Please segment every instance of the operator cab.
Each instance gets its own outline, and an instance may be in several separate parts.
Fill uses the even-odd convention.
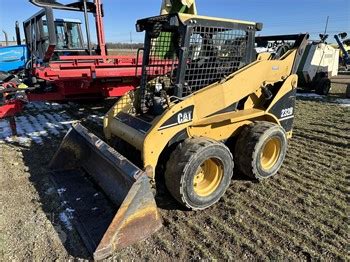
[[[137,28],[138,32],[145,31],[145,45],[143,59],[143,67],[139,99],[134,110],[141,115],[160,115],[174,101],[179,101],[212,84],[224,79],[236,71],[255,60],[254,45],[255,32],[263,26],[259,23],[182,14],[173,14],[142,19],[137,22]]]
[[[94,48],[90,39],[89,20],[88,15],[96,15],[97,9],[94,1],[80,1],[67,4],[62,3],[52,0],[30,0],[30,2],[42,8],[39,12],[35,14],[23,23],[25,36],[31,63],[30,68],[33,68],[32,64],[42,64],[51,61],[59,61],[61,56],[77,56],[100,55],[101,49],[99,45]],[[82,13],[84,16],[84,24],[78,19],[55,19],[55,14],[54,10],[63,10]],[[82,32],[82,24],[85,28],[85,33]],[[102,15],[103,17],[103,10],[100,6]]]
[[[77,19],[56,19],[55,22],[55,26],[56,36],[57,40],[56,51],[63,50],[63,51],[70,50],[81,50],[85,49],[84,44],[81,27],[81,21]]]
[[[86,48],[84,44],[84,40],[81,28],[81,21],[77,19],[55,19],[55,24],[56,44],[55,51],[56,55],[70,55],[77,54],[83,52],[85,53]],[[46,37],[45,43],[46,49],[49,44],[48,36],[49,37],[48,33],[48,29],[46,20],[43,20],[43,32]]]

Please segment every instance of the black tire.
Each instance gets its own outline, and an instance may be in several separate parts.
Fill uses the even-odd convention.
[[[276,174],[282,165],[287,151],[287,140],[285,132],[281,127],[276,124],[268,122],[260,121],[244,127],[239,135],[236,143],[234,155],[235,155],[235,162],[238,169],[245,175],[251,178],[261,180],[272,176]],[[268,152],[264,154],[262,153],[268,151],[273,152],[272,154]]]
[[[329,94],[331,87],[331,83],[330,79],[326,78],[322,78],[316,85],[315,93],[319,95],[327,96]]]
[[[194,210],[203,210],[213,205],[222,197],[229,186],[232,178],[234,164],[232,155],[229,149],[222,143],[213,140],[202,138],[192,138],[180,143],[172,153],[166,167],[165,178],[166,187],[171,194],[179,203],[188,208]],[[196,185],[196,180],[200,176],[197,174],[202,174],[202,180]],[[204,185],[201,194],[197,186]],[[216,169],[207,170],[207,165]]]

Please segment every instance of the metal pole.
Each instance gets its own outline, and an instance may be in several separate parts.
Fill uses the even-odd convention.
[[[8,36],[7,32],[3,30],[2,32],[3,32],[5,39],[5,45],[8,46]]]
[[[21,45],[21,36],[20,32],[19,23],[17,20],[15,26],[16,35],[17,45]]]
[[[100,54],[103,58],[104,63],[106,60],[106,50],[105,35],[104,31],[103,18],[104,14],[102,6],[102,0],[94,0],[94,1],[96,8],[95,20],[96,24],[96,28],[98,44],[100,49]]]
[[[88,50],[90,55],[92,54],[92,50],[91,45],[90,37],[89,20],[87,8],[87,0],[82,1],[84,2],[84,16],[86,32],[87,38]]]
[[[132,33],[130,30],[130,40],[131,48],[133,51],[133,44]]]

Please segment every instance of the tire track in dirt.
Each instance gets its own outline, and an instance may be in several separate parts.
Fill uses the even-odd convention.
[[[253,246],[255,244],[249,241],[249,239],[245,239],[236,234],[229,234],[228,235],[226,231],[224,234],[219,231],[212,228],[211,215],[203,215],[198,213],[194,213],[200,215],[196,216],[192,219],[187,219],[181,222],[177,221],[173,221],[168,219],[167,224],[173,224],[173,227],[177,228],[178,227],[190,229],[190,231],[186,230],[187,235],[194,235],[197,237],[192,241],[202,242],[196,244],[206,247],[210,252],[211,258],[224,259],[226,260],[232,258],[232,256],[239,258],[237,254],[232,251],[236,249],[232,246],[232,242],[239,247],[243,245],[248,247],[247,251],[251,254],[248,257],[263,256],[263,254],[248,248]],[[217,239],[227,239],[226,244],[226,245],[218,245]],[[243,252],[245,249],[243,247]]]
[[[267,254],[269,258],[273,258],[292,257],[295,255],[287,249],[282,249],[279,245],[283,239],[278,237],[271,238],[270,236],[267,236],[265,231],[260,228],[255,229],[255,227],[250,223],[249,219],[244,219],[239,217],[240,209],[245,207],[240,206],[239,202],[232,201],[229,199],[235,199],[235,193],[232,195],[224,198],[225,207],[224,208],[229,210],[233,210],[237,213],[235,217],[229,220],[229,225],[233,230],[237,230],[237,232],[241,233],[244,238],[249,239],[254,239],[254,243],[258,244],[257,248],[261,250],[264,254]]]
[[[311,127],[314,126],[320,128],[319,130],[321,130],[325,128],[328,128],[332,130],[336,130],[344,132],[350,132],[350,125],[347,126],[349,127],[344,127],[344,123],[339,123],[339,125],[334,124],[336,123],[332,123],[332,125],[324,123],[314,122],[316,123],[309,123],[310,128]]]
[[[200,214],[200,212],[194,213],[199,215],[192,219],[187,219],[182,222],[184,224],[184,228],[188,228],[191,229],[192,233],[197,236],[199,235],[200,237],[197,241],[208,244],[208,242],[212,244],[211,246],[207,246],[216,258],[221,259],[229,259],[231,254],[235,255],[234,257],[240,258],[236,253],[240,250],[233,246],[241,247],[242,244],[250,242],[250,240],[243,238],[236,234],[227,234],[227,232],[223,232],[216,230],[213,227],[212,221],[210,219],[213,215],[206,215],[207,211],[201,211],[205,214]],[[261,254],[254,252],[248,248],[249,249],[242,248],[243,253],[241,255],[248,251],[250,255],[246,254],[250,257],[261,256]],[[226,239],[229,244],[223,245],[218,246],[218,239]],[[254,243],[250,243],[250,248]],[[198,228],[197,224],[202,225]],[[236,250],[235,252],[232,250]]]
[[[316,171],[323,170],[334,171],[334,169],[342,170],[343,168],[347,168],[341,161],[335,158],[327,158],[323,156],[314,154],[312,152],[304,153],[303,150],[294,150],[295,149],[288,151],[288,154],[283,166],[296,165],[303,168],[310,170],[318,170]],[[319,174],[324,179],[330,179],[333,183],[334,181],[343,182],[347,181],[339,181],[338,179],[343,177],[336,176],[331,172]],[[342,176],[342,174],[339,175]]]
[[[211,254],[206,247],[199,243],[198,244],[198,239],[193,237],[191,233],[187,232],[188,231],[183,229],[187,229],[182,222],[178,221],[173,221],[172,218],[168,217],[164,217],[163,220],[175,230],[178,234],[179,238],[180,238],[183,245],[184,246],[192,247],[193,248],[188,250],[195,250],[199,253],[200,257],[196,259],[214,259]],[[192,255],[196,256],[196,253]]]
[[[320,201],[320,195],[317,193],[315,193],[311,190],[307,190],[307,188],[297,187],[298,184],[292,185],[291,184],[286,182],[282,179],[275,179],[269,183],[266,184],[274,188],[270,190],[280,190],[284,191],[285,194],[289,194],[293,196],[297,200],[303,200],[302,204],[309,202],[314,205],[318,207],[324,207],[322,206],[326,205],[330,206],[334,208],[334,200],[336,201],[336,199],[329,199],[328,198],[326,202],[324,196]],[[347,216],[346,215],[346,204],[344,203],[341,204],[337,203],[337,206],[335,206],[338,209],[333,209],[332,212],[334,212],[343,217]],[[299,189],[299,192],[296,192],[295,189]],[[305,199],[307,195],[307,202]],[[322,211],[319,212],[323,212],[323,209]]]
[[[337,172],[338,173],[332,176],[335,176],[331,178],[327,175],[325,175],[329,172],[329,168],[324,170],[320,168],[318,172],[313,171],[315,170],[303,168],[305,167],[301,165],[295,166],[294,167],[293,162],[287,161],[282,167],[280,173],[284,173],[289,172],[288,174],[291,179],[301,181],[309,186],[313,186],[319,189],[323,189],[329,192],[336,190],[336,192],[340,191],[344,194],[348,192],[346,186],[342,186],[347,184],[346,178],[342,179],[336,177],[341,177],[341,171]]]
[[[218,259],[222,259],[227,260],[234,256],[232,252],[227,248],[218,245],[218,242],[214,239],[217,239],[215,237],[216,233],[212,232],[207,232],[204,228],[197,225],[197,223],[202,225],[203,225],[203,222],[199,223],[199,221],[190,220],[185,224],[192,230],[203,239],[206,244],[207,247],[215,251],[215,254]],[[210,246],[208,246],[208,243],[210,243]]]
[[[234,199],[235,194],[229,196],[229,190],[226,195],[223,199],[224,206],[218,208],[226,209],[234,211],[235,215],[229,219],[229,225],[234,231],[234,229],[247,239],[253,239],[251,240],[259,246],[257,247],[263,250],[264,254],[269,254],[269,257],[280,257],[288,252],[287,250],[283,250],[276,244],[274,238],[273,240],[269,239],[263,238],[261,232],[257,232],[259,231],[253,227],[246,221],[238,217],[238,209],[236,206],[229,202],[229,199]]]
[[[306,133],[310,132],[315,134],[318,136],[326,137],[331,138],[335,138],[338,140],[342,140],[346,141],[350,139],[350,136],[345,133],[338,130],[331,129],[333,131],[335,131],[336,132],[331,132],[329,131],[330,129],[326,130],[322,130],[315,128],[314,127],[310,129],[304,128],[299,127],[298,129],[297,127],[297,131],[302,133]]]
[[[290,143],[288,152],[287,156],[287,160],[290,152],[295,152],[299,153],[298,157],[298,159],[301,154],[301,156],[312,157],[317,157],[311,160],[324,165],[329,168],[330,166],[326,164],[327,162],[332,161],[342,161],[344,157],[346,157],[348,151],[350,154],[350,150],[345,149],[344,151],[340,152],[336,152],[332,153],[329,149],[329,147],[325,148],[321,147],[315,143],[310,142],[306,144],[302,143],[304,142],[299,140],[294,141],[293,139],[292,143]],[[322,154],[319,153],[322,152]]]
[[[302,173],[303,169],[291,166],[292,165],[286,165],[281,169],[280,173],[284,171],[288,171],[288,176],[285,176],[286,179],[288,179],[292,180],[298,184],[302,184],[306,186],[310,190],[316,189],[325,193],[327,193],[330,195],[339,195],[339,191],[340,192],[344,194],[344,196],[348,193],[346,188],[341,186],[333,187],[333,181],[329,182],[325,179],[322,176],[319,180],[317,175],[314,171],[310,169],[305,172],[303,172],[302,177],[298,175],[297,174],[298,171]],[[325,170],[326,173],[329,170]],[[321,172],[323,171],[319,171],[317,172]]]
[[[237,234],[238,233],[225,223],[224,223],[216,216],[212,216],[208,218],[214,226],[218,231],[223,231],[234,239],[235,243],[248,251],[256,258],[259,260],[267,260],[266,256],[261,250],[256,248],[255,243],[250,241],[249,238],[242,237]]]
[[[329,169],[321,169],[320,167],[316,166],[312,167],[313,163],[315,162],[310,162],[303,159],[303,161],[307,163],[309,162],[309,165],[297,166],[296,164],[284,165],[281,170],[281,173],[283,170],[290,171],[292,171],[287,173],[290,176],[286,176],[286,179],[291,179],[295,181],[297,186],[300,190],[300,191],[305,192],[310,191],[310,195],[315,193],[311,190],[304,187],[306,186],[315,186],[312,188],[316,189],[320,189],[322,191],[327,191],[331,193],[330,195],[334,195],[334,194],[338,196],[341,189],[341,187],[340,187],[333,192],[333,187],[332,183],[324,182],[330,179],[324,179],[324,181],[319,181],[323,184],[315,185],[313,185],[312,180],[310,185],[309,179],[303,179],[302,178],[310,176],[314,175],[316,180],[318,176],[317,174],[322,173],[327,174],[329,171]],[[301,172],[302,171],[303,173],[303,177],[301,178],[300,176],[294,175]],[[347,191],[345,188],[344,192],[342,191],[340,192],[347,193]]]
[[[262,218],[265,219],[265,217],[260,217],[257,219],[251,219],[251,218],[250,214],[249,216],[244,216],[245,220],[244,221],[248,226],[252,227],[256,227],[256,223],[260,223],[262,227],[258,226],[257,228],[259,229],[259,233],[264,240],[276,242],[280,245],[284,242],[283,246],[285,249],[283,253],[284,254],[286,254],[286,251],[290,251],[288,248],[288,242],[285,238],[283,234],[276,234],[276,232],[272,230],[273,226],[268,223],[270,222],[266,222],[262,221]],[[241,212],[241,213],[247,210],[247,203],[248,203],[249,206],[252,201],[257,202],[257,199],[250,199],[245,195],[246,196],[241,196],[233,195],[234,200],[230,199],[226,201],[227,205],[233,205],[238,203],[237,212]],[[242,201],[242,199],[246,199],[247,201],[248,202]],[[265,223],[269,224],[266,228]],[[271,233],[273,233],[272,237]]]
[[[294,222],[299,224],[301,222],[305,225],[309,225],[312,229],[321,231],[321,233],[329,235],[332,239],[339,240],[335,243],[347,243],[347,239],[342,236],[338,235],[333,232],[333,228],[327,226],[325,221],[320,219],[320,217],[315,215],[315,209],[311,210],[308,210],[309,212],[298,213],[290,208],[292,203],[283,202],[283,199],[279,198],[275,195],[269,190],[265,190],[264,191],[265,187],[263,187],[257,192],[253,190],[248,190],[247,193],[250,197],[254,199],[256,198],[259,202],[259,204],[264,206],[265,208],[269,208],[273,207],[272,210],[276,210],[280,213],[290,218],[290,221]],[[269,199],[279,199],[278,203],[272,201]],[[329,223],[330,222],[334,219],[330,219]]]
[[[316,156],[324,157],[325,159],[329,158],[337,160],[342,161],[347,154],[350,150],[345,149],[341,151],[338,149],[333,148],[325,145],[321,146],[320,145],[320,144],[315,141],[306,141],[299,139],[295,140],[293,139],[290,144],[289,147],[290,149],[297,150],[302,153],[306,154],[310,153]],[[313,160],[317,161],[317,158]]]
[[[246,215],[245,216],[245,217],[249,217],[249,221],[253,222],[252,223],[252,226],[259,228],[263,228],[265,233],[271,238],[278,238],[282,241],[278,244],[285,246],[285,248],[289,250],[289,243],[292,243],[294,247],[297,247],[302,250],[306,249],[313,257],[317,257],[317,253],[315,252],[311,249],[309,250],[304,244],[302,240],[296,238],[291,236],[284,231],[272,224],[272,221],[267,221],[269,222],[264,221],[261,217],[254,214],[247,208],[245,208],[241,207],[240,212]]]
[[[300,143],[306,150],[307,148],[306,152],[308,152],[308,150],[316,150],[316,153],[320,154],[320,152],[324,153],[326,155],[338,157],[346,157],[346,153],[344,152],[350,151],[346,148],[343,148],[343,150],[339,150],[338,148],[332,147],[326,144],[321,144],[317,141],[316,140],[312,140],[301,137],[299,137],[295,134],[293,134],[293,138],[290,142],[291,146],[296,147],[299,145],[296,143]]]
[[[321,143],[326,144],[324,145],[328,146],[336,147],[340,149],[346,148],[348,147],[348,143],[343,141],[335,141],[326,139],[325,137],[313,135],[307,134],[309,133],[298,132],[293,135],[298,138],[298,137],[302,137],[308,140],[316,140]]]
[[[340,211],[346,213],[346,201],[340,200],[338,194],[324,194],[326,193],[321,190],[319,191],[314,189],[316,188],[309,189],[305,186],[303,182],[297,184],[294,180],[293,187],[291,187],[290,181],[286,181],[286,180],[280,177],[278,177],[278,178],[273,181],[275,181],[279,184],[280,184],[286,187],[287,187],[288,184],[290,188],[296,189],[296,191],[308,196],[309,197],[313,197],[313,203],[317,205],[321,206],[321,204],[327,204],[331,206],[335,207]],[[321,197],[324,197],[320,199],[325,201],[326,202],[322,202],[318,201]],[[283,177],[288,179],[288,176]]]
[[[321,222],[334,230],[338,229],[336,227],[347,219],[347,216],[338,212],[338,211],[333,209],[326,212],[324,208],[320,208],[319,206],[308,204],[304,204],[299,201],[300,197],[298,196],[294,200],[290,198],[287,198],[287,206],[292,207],[296,210],[300,210],[307,215],[313,217],[314,214],[317,214],[316,219],[316,223],[319,218],[324,220]],[[259,192],[266,190],[267,198],[270,194],[274,199],[280,199],[280,201],[285,199],[286,193],[283,188],[278,187],[277,191],[275,188],[271,189],[273,186],[272,184],[265,184],[267,185],[258,191]],[[340,221],[339,224],[335,222]]]
[[[257,203],[251,204],[245,198],[238,196],[239,200],[243,204],[245,208],[242,209],[242,212],[246,212],[250,214],[250,218],[254,218],[260,222],[261,217],[268,218],[274,222],[274,226],[278,225],[279,233],[283,238],[288,239],[294,242],[296,238],[297,239],[302,239],[303,247],[313,253],[313,257],[321,250],[313,250],[312,246],[313,247],[320,247],[329,252],[333,255],[337,257],[341,257],[341,254],[337,251],[335,246],[322,242],[318,242],[315,238],[310,237],[301,230],[295,228],[295,226],[286,220],[284,220],[279,216],[275,215],[274,213],[267,209]]]

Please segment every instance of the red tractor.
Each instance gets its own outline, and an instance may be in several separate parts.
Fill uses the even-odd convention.
[[[26,45],[26,61],[23,69],[17,71],[15,75],[6,74],[0,78],[0,118],[11,116],[22,109],[23,101],[56,101],[71,100],[94,99],[114,97],[118,97],[139,85],[141,68],[139,66],[138,56],[111,56],[107,55],[103,23],[103,6],[100,0],[90,1],[86,0],[65,4],[50,0],[29,0],[33,4],[43,9],[24,22],[24,29]],[[84,39],[80,21],[76,19],[55,19],[53,9],[79,12],[83,12],[86,39]],[[89,14],[93,14],[96,26],[97,45],[93,47],[89,25]]]
[[[138,86],[140,81],[142,59],[140,55],[142,48],[137,50],[137,54],[133,56],[111,56],[107,54],[103,22],[103,9],[102,0],[81,0],[73,3],[65,4],[52,0],[28,0],[33,4],[41,8],[41,10],[23,23],[26,45],[21,45],[21,39],[18,24],[16,22],[16,33],[18,46],[9,48],[14,50],[12,54],[8,49],[2,52],[0,47],[0,70],[3,61],[22,65],[9,73],[0,72],[0,118],[11,117],[22,110],[25,101],[66,101],[90,99],[100,99],[112,97],[119,97]],[[177,12],[196,14],[195,0],[162,0],[161,14]],[[86,39],[84,39],[81,21],[76,19],[55,19],[53,10],[60,10],[78,12],[83,13]],[[89,17],[92,13],[95,20],[97,41],[97,45],[93,47],[89,25]],[[169,71],[173,65],[165,61],[159,70]],[[8,58],[1,59],[2,53],[10,54]],[[17,56],[18,62],[12,59]]]

